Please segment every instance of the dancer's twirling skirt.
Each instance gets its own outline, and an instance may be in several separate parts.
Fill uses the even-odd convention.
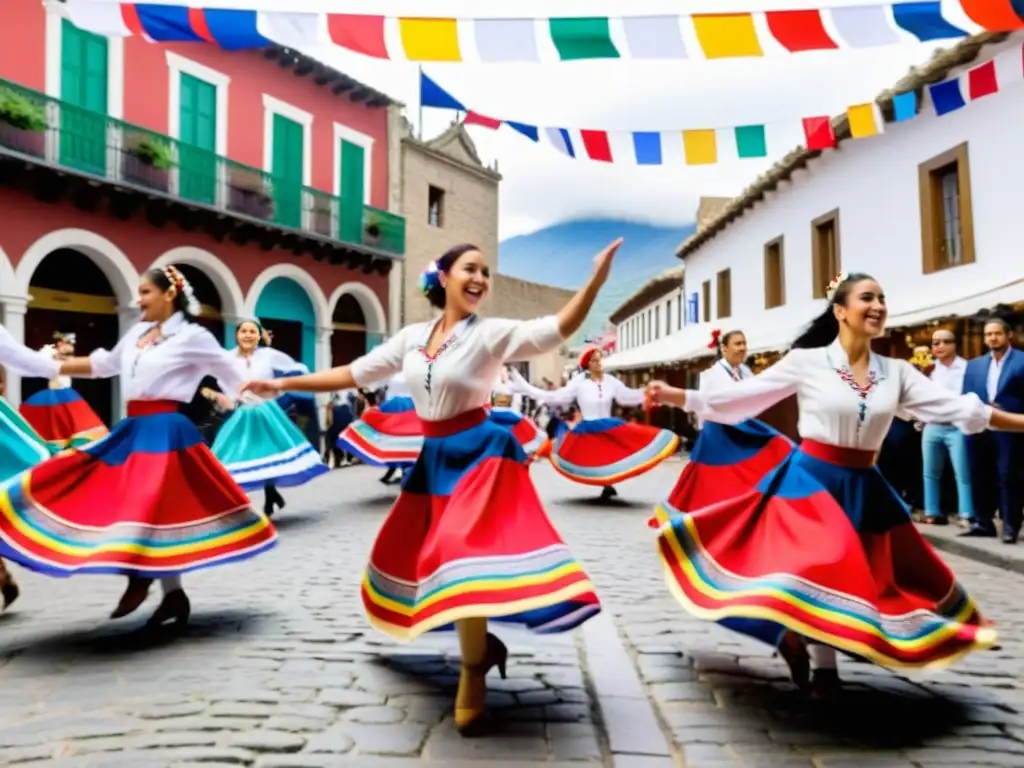
[[[56,448],[77,447],[94,441],[106,435],[108,430],[99,417],[82,397],[71,387],[59,389],[44,389],[30,396],[20,407],[21,414],[39,435]]]
[[[551,456],[552,465],[558,472],[579,483],[602,486],[611,485],[646,472],[673,454],[678,449],[679,437],[670,431],[628,422],[616,417],[581,421],[559,439]]]
[[[343,450],[358,457],[363,462],[374,466],[405,467],[411,466],[417,459],[423,446],[423,436],[421,422],[416,414],[412,398],[397,397],[385,402],[379,407],[367,409],[359,420],[354,421],[343,430],[336,444]]]
[[[240,406],[223,425],[211,449],[241,488],[247,491],[261,489],[269,482],[284,487],[301,485],[316,477],[329,471],[318,452],[275,401],[255,405],[245,404]]]
[[[169,401],[130,401],[127,415],[107,437],[74,451],[63,452],[14,478],[0,488],[0,554],[33,569],[56,577],[82,573],[118,573],[148,577],[168,576],[252,557],[272,547],[277,535],[267,517],[251,508],[249,500],[204,443],[196,427],[177,410],[181,404]]]
[[[426,631],[445,628],[460,618],[481,617],[522,624],[540,634],[569,630],[600,611],[599,602],[589,578],[559,536],[544,511],[525,464],[526,457],[518,441],[480,409],[443,422],[423,422],[424,446],[375,542],[363,582],[362,597],[370,622],[395,638],[411,639]]]
[[[511,431],[528,457],[534,455],[545,443],[547,439],[546,433],[530,419],[510,408],[495,407],[490,410],[490,420],[499,425]]]
[[[689,612],[766,642],[777,643],[786,629],[889,668],[946,666],[968,652],[992,646],[997,636],[952,573],[910,522],[909,511],[874,466],[875,454],[806,440],[775,469],[731,499],[683,514],[665,504],[668,521],[659,529],[658,546],[670,589]]]
[[[4,399],[0,397],[0,484],[49,459],[57,450],[38,435],[30,424]]]
[[[679,511],[690,511],[704,508],[735,496],[737,488],[749,488],[754,486],[770,471],[779,465],[791,452],[793,445],[789,439],[768,425],[756,420],[749,420],[736,425],[728,425],[706,422],[668,500],[668,508]],[[659,506],[651,520],[652,527],[657,527],[667,519],[663,509]]]

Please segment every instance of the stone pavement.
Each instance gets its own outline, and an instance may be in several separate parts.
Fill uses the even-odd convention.
[[[575,633],[545,638],[498,626],[511,651],[508,680],[489,678],[494,718],[492,736],[464,741],[452,729],[450,710],[459,661],[454,636],[434,635],[404,646],[370,630],[363,619],[357,591],[360,570],[377,528],[396,492],[375,482],[379,472],[363,467],[344,469],[286,494],[290,505],[277,515],[282,544],[260,559],[187,577],[194,613],[189,631],[174,641],[149,645],[134,632],[156,604],[156,594],[136,619],[105,620],[124,586],[120,579],[95,577],[53,580],[18,571],[23,597],[0,621],[0,766],[214,766],[406,768],[443,763],[452,768],[603,765],[612,768],[862,768],[995,765],[1024,767],[1024,718],[1022,577],[952,556],[948,560],[1002,632],[1001,649],[968,658],[951,671],[902,677],[859,663],[842,666],[850,693],[833,709],[807,705],[784,678],[784,666],[765,649],[684,615],[664,588],[646,519],[651,504],[670,487],[682,464],[675,461],[620,487],[621,506],[594,506],[592,490],[570,484],[542,463],[531,470],[554,521],[588,569],[604,601],[605,612]]]
[[[937,549],[966,557],[1002,569],[1024,574],[1024,541],[1011,545],[1004,544],[999,537],[986,538],[962,537],[963,530],[956,525],[944,526],[936,526],[917,524],[918,529]]]

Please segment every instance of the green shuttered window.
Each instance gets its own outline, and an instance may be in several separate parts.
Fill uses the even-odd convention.
[[[273,147],[271,172],[274,178],[275,220],[282,225],[299,228],[302,222],[302,193],[304,170],[303,164],[304,142],[303,126],[299,123],[277,114],[273,118]]]
[[[340,154],[340,210],[339,235],[342,240],[357,243],[362,242],[363,212],[365,193],[365,176],[366,160],[364,147],[341,139]]]
[[[180,76],[179,139],[180,191],[181,197],[205,204],[213,204],[215,200],[217,168],[216,145],[217,126],[219,117],[217,113],[217,86],[182,72]]]
[[[104,175],[106,171],[107,139],[106,130],[108,103],[108,42],[106,38],[81,30],[66,20],[62,20],[61,81],[61,99],[64,103],[60,117],[60,162],[83,171]]]

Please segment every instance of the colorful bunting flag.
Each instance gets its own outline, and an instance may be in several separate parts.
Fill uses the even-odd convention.
[[[961,38],[981,29],[1004,31],[1024,27],[1024,0],[960,0],[964,13],[976,26],[966,30],[945,15],[950,4],[932,0],[814,9],[679,15],[528,19],[522,18],[397,18],[378,15],[300,13],[289,11],[258,11],[238,0],[238,8],[207,9],[160,3],[117,3],[112,0],[67,0],[72,21],[82,29],[110,36],[140,35],[154,42],[186,41],[207,42],[234,50],[261,47],[274,43],[299,48],[330,43],[371,58],[425,62],[541,62],[554,51],[559,61],[610,59],[664,59],[761,57],[775,51],[796,52],[876,47],[916,40],[922,42]]]
[[[836,148],[838,140],[833,117],[825,115],[804,117],[795,121],[712,128],[653,131],[613,131],[556,127],[540,127],[492,117],[471,110],[427,75],[421,72],[421,106],[466,111],[465,123],[497,130],[505,124],[535,142],[545,141],[570,158],[584,158],[605,163],[632,163],[645,166],[679,163],[695,166],[712,164],[731,159],[762,159],[769,156],[769,132],[775,132],[789,140],[796,132],[803,137],[803,146],[811,150],[823,151]],[[994,58],[972,68],[959,77],[932,84],[924,88],[938,117],[957,110],[967,103],[1003,90],[1012,82],[1024,80],[1024,45],[1002,51]],[[885,121],[878,105],[872,102],[848,106],[845,115],[851,137],[855,139],[869,138],[885,132]],[[916,117],[920,107],[917,92],[909,91],[894,94],[892,98],[892,123],[902,123]],[[790,149],[788,144],[775,149]]]

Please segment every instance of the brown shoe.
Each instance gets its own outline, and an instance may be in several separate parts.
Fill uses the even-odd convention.
[[[3,599],[3,605],[1,610],[5,610],[20,596],[20,589],[7,569],[5,563],[0,558],[0,595]]]
[[[175,629],[181,630],[186,626],[190,615],[190,602],[188,597],[182,589],[176,589],[164,595],[163,599],[155,612],[147,622],[146,630],[154,630],[169,622],[173,622]]]

